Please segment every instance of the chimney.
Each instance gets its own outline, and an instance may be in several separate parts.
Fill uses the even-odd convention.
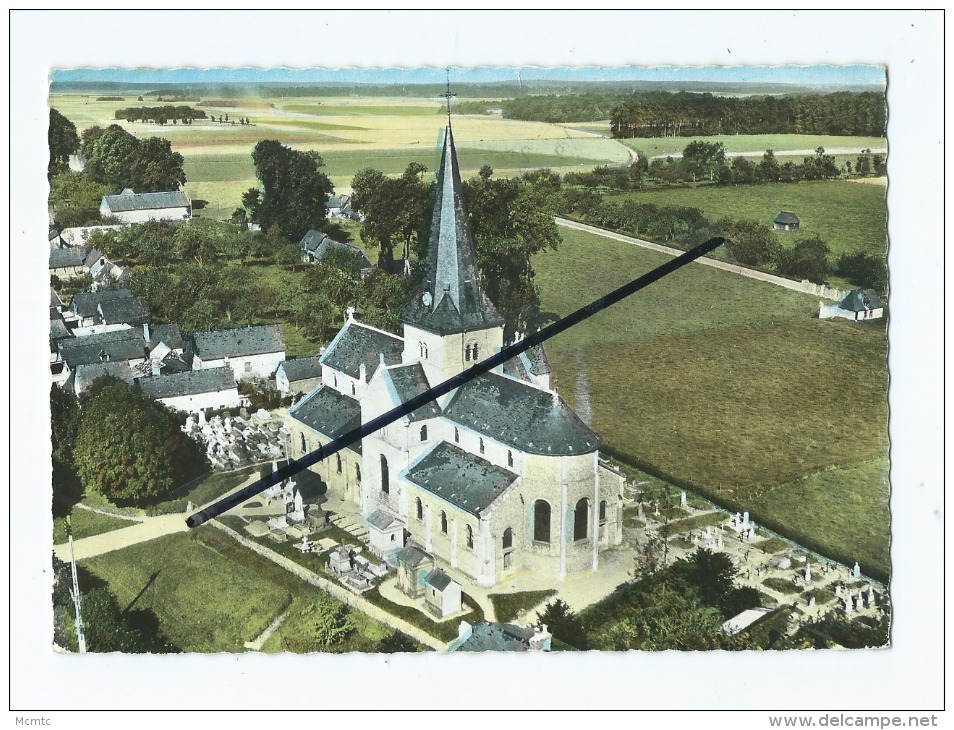
[[[365,383],[367,382],[367,370],[364,362],[361,362],[359,366],[359,378],[360,382]]]
[[[153,376],[159,376],[161,373],[161,361],[158,359],[151,359],[151,371]]]
[[[151,340],[150,327],[148,323],[143,323],[143,336],[147,343]]]
[[[545,623],[540,627],[534,629],[534,634],[529,641],[529,647],[530,651],[542,651],[549,652],[551,649],[552,636],[548,630],[547,625]]]

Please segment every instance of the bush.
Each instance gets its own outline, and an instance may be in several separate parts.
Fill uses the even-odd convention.
[[[857,286],[867,289],[871,289],[883,295],[887,292],[888,280],[888,271],[885,262],[880,257],[860,252],[855,254],[845,253],[839,258],[836,267],[837,274],[847,279]]]
[[[779,274],[801,280],[807,280],[820,284],[826,281],[830,273],[830,267],[828,259],[830,250],[826,242],[816,235],[800,239],[792,249],[781,249],[777,258],[776,267]]]

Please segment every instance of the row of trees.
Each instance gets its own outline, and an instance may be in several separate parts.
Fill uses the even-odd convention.
[[[167,106],[133,107],[115,110],[114,118],[121,119],[131,122],[152,122],[163,125],[169,122],[175,124],[181,121],[184,125],[191,125],[195,119],[206,119],[206,111],[187,106],[182,106],[166,105]]]
[[[775,232],[766,225],[755,221],[726,218],[714,221],[709,219],[697,208],[678,206],[661,206],[629,200],[620,202],[606,201],[592,191],[566,190],[559,198],[563,213],[605,228],[685,248],[715,236],[724,236],[732,242],[731,250],[738,264],[772,271],[797,280],[807,279],[822,284],[834,272],[857,285],[884,293],[887,287],[887,268],[882,258],[863,253],[845,253],[832,263],[829,245],[815,234],[797,236],[793,246],[782,246]]]
[[[732,134],[798,134],[884,136],[886,127],[886,106],[884,93],[870,92],[839,92],[830,94],[738,97],[715,96],[711,94],[650,92],[635,94],[618,105],[611,114],[611,130],[614,137],[639,137],[702,136]]]
[[[825,154],[824,148],[819,147],[813,156],[804,157],[801,164],[791,161],[780,163],[773,150],[766,150],[760,159],[739,156],[727,158],[723,143],[710,143],[696,139],[686,147],[681,157],[654,158],[651,162],[641,150],[636,161],[627,167],[599,166],[588,172],[567,173],[565,183],[587,187],[596,187],[628,191],[639,189],[649,180],[669,184],[704,181],[725,185],[767,183],[787,183],[836,178],[846,175],[862,177],[887,175],[885,156],[866,150],[857,157],[854,167],[849,159],[843,169],[839,167],[834,156]]]

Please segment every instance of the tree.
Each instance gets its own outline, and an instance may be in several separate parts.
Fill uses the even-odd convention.
[[[765,151],[762,160],[759,164],[757,169],[758,177],[761,182],[776,182],[780,180],[781,176],[781,167],[775,157],[774,151],[770,149]]]
[[[321,156],[316,152],[302,152],[291,149],[274,140],[262,140],[254,146],[252,156],[261,190],[251,189],[243,197],[243,203],[249,211],[251,220],[258,223],[266,233],[274,229],[286,239],[297,241],[310,229],[319,229],[325,223],[327,198],[333,191],[331,180],[319,169],[324,165]]]
[[[581,623],[567,603],[560,598],[555,601],[548,602],[542,612],[538,612],[535,626],[541,628],[545,625],[553,636],[577,649],[584,650],[589,648],[589,641]]]
[[[129,185],[138,192],[159,192],[177,190],[187,181],[183,167],[184,159],[182,155],[172,150],[171,143],[168,139],[154,137],[142,141],[130,158]]]
[[[48,177],[52,179],[53,175],[68,168],[69,157],[79,149],[80,141],[75,125],[55,108],[50,108],[49,120],[48,139],[50,157],[48,165]]]
[[[692,176],[693,181],[706,175],[712,181],[715,177],[716,171],[725,165],[725,151],[723,143],[707,143],[700,140],[694,140],[684,149],[682,158],[685,172]]]
[[[81,173],[65,170],[52,178],[50,196],[55,208],[65,208],[84,209],[92,211],[97,215],[100,204],[103,196],[109,192],[109,187],[91,180]]]
[[[86,174],[93,180],[118,190],[128,186],[131,179],[132,162],[140,141],[120,126],[115,124],[92,134],[92,127],[84,133],[83,151],[87,159]]]
[[[824,283],[830,272],[830,266],[828,260],[830,250],[827,244],[816,234],[799,240],[792,249],[782,249],[779,253],[776,267],[780,274],[798,279],[805,279],[817,283]]]
[[[52,450],[52,485],[54,494],[76,499],[82,495],[82,485],[76,473],[73,455],[79,423],[79,411],[75,400],[61,388],[54,386],[50,392],[50,407],[52,434],[51,440]]]
[[[888,282],[888,271],[883,259],[863,252],[842,254],[837,263],[836,270],[839,275],[849,280],[857,286],[874,290],[882,294],[886,294]]]
[[[198,445],[181,432],[176,415],[124,383],[110,378],[103,378],[93,383],[81,398],[81,413],[74,450],[76,468],[85,488],[95,490],[112,500],[124,503],[146,503],[163,498],[173,489],[201,474],[208,467]]]
[[[431,200],[431,187],[423,180],[427,169],[418,163],[410,163],[400,178],[389,178],[379,171],[370,168],[359,171],[352,180],[352,203],[355,209],[361,211],[365,216],[361,230],[361,238],[367,245],[379,247],[378,264],[386,264],[395,260],[395,246],[402,244],[402,256],[407,257],[413,249],[421,257],[426,239],[423,233],[427,228],[427,215]]]
[[[719,222],[725,236],[731,243],[731,250],[739,264],[747,266],[761,266],[767,264],[776,259],[779,250],[779,246],[776,236],[766,225],[750,220],[735,220],[727,219]]]

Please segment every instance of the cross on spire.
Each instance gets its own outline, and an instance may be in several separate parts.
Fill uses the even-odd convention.
[[[456,93],[451,92],[449,80],[449,67],[447,70],[447,85],[446,90],[441,96],[447,100],[447,106],[448,124],[450,124],[451,107],[450,102],[451,98],[458,96]]]

